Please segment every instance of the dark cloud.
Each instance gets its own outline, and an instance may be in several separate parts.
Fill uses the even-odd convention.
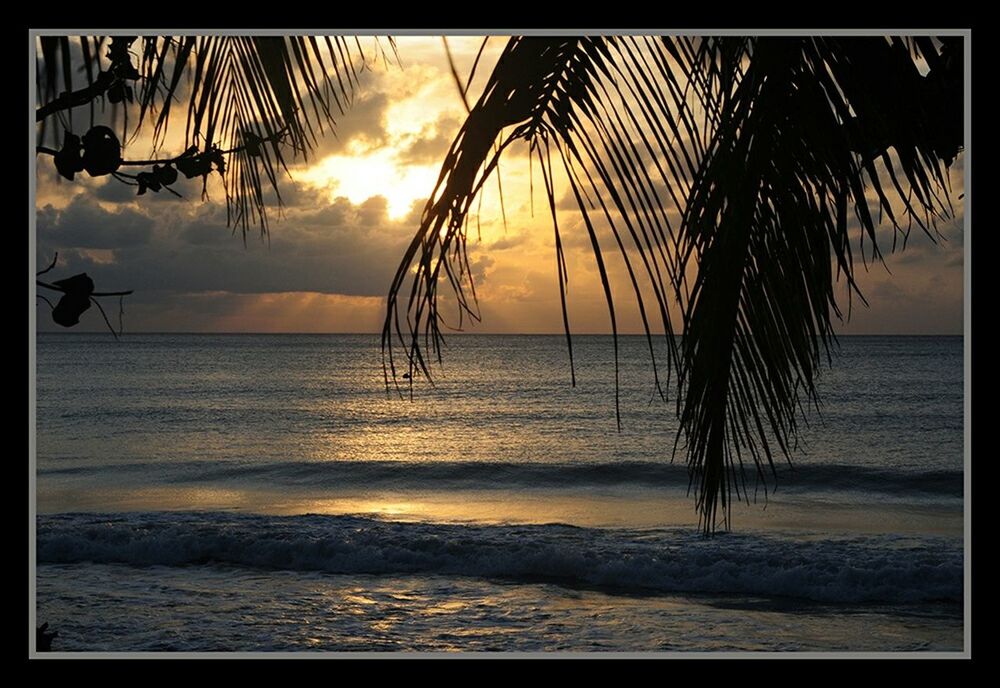
[[[110,211],[83,193],[61,211],[48,206],[38,212],[39,256],[48,256],[57,249],[60,254],[59,274],[85,272],[107,289],[134,289],[138,293],[179,293],[225,291],[235,293],[309,292],[383,297],[411,235],[413,226],[388,219],[386,199],[378,195],[356,205],[341,197],[318,207],[288,209],[283,220],[272,223],[270,238],[260,241],[250,234],[246,245],[226,226],[225,209],[219,203],[179,205],[152,218],[128,208]],[[480,262],[477,273],[484,275],[489,262]]]
[[[86,270],[103,289],[136,289],[126,303],[126,330],[130,314],[143,315],[146,328],[215,329],[220,319],[239,312],[239,303],[299,298],[299,292],[377,297],[380,304],[427,201],[416,200],[405,220],[388,219],[386,198],[376,196],[357,204],[281,175],[279,185],[285,208],[281,221],[273,211],[270,240],[248,235],[246,244],[228,227],[221,186],[211,187],[213,202],[200,204],[201,180],[178,180],[183,202],[165,192],[136,197],[134,188],[108,178],[78,177],[75,182],[59,181],[50,158],[39,156],[37,177],[43,205],[51,199],[79,194],[63,211],[47,205],[38,211],[39,262],[43,267],[55,249],[61,253],[54,279]],[[535,219],[524,229],[487,244],[470,245],[470,269],[478,287],[483,284],[485,325],[493,331],[561,331],[553,236],[544,193],[536,196]],[[945,233],[949,241],[936,246],[916,229],[905,251],[886,257],[895,277],[871,276],[857,260],[856,269],[873,306],[855,321],[855,331],[905,331],[938,322],[941,329],[961,327],[961,275],[963,238],[960,221]],[[336,136],[327,131],[309,163],[333,154],[392,145],[397,163],[436,164],[442,159],[459,127],[459,119],[445,115],[416,134],[393,140],[386,129],[389,106],[400,99],[399,85],[377,72],[366,71],[352,107],[337,118]],[[557,190],[560,228],[570,270],[574,327],[605,332],[607,318],[589,236],[573,194],[564,185]],[[607,224],[599,208],[592,214],[623,309],[632,294]],[[654,181],[654,194],[665,206],[673,202],[642,145],[639,160]],[[528,160],[520,141],[505,154],[505,159]],[[512,211],[510,201],[506,207],[514,229],[524,211]],[[408,78],[403,89],[418,88],[420,79]],[[135,146],[129,157],[149,157]],[[535,169],[536,194],[544,189]],[[881,231],[885,247],[891,245],[891,235]],[[960,183],[963,158],[954,167]],[[180,152],[175,141],[164,154]],[[938,275],[926,268],[946,266]]]
[[[423,215],[423,212],[427,204],[428,200],[427,198],[414,200],[409,211],[406,216],[402,221],[403,225],[413,228],[417,227],[419,224]]]
[[[338,197],[332,202],[327,200],[325,204],[317,204],[300,213],[297,218],[300,223],[323,226],[328,228],[341,227],[347,225],[354,219],[357,209],[346,197]]]
[[[278,180],[278,188],[283,206],[288,208],[305,207],[318,207],[328,202],[328,192],[295,179],[290,179],[286,177]],[[264,182],[264,200],[268,207],[273,207],[277,205],[277,198],[268,180]]]
[[[202,184],[201,178],[189,180],[181,176],[171,187],[179,196],[164,190],[157,192],[149,190],[140,197],[137,186],[125,183],[108,175],[105,182],[93,189],[92,195],[103,202],[112,203],[130,203],[135,202],[139,207],[143,207],[160,202],[176,202],[199,197],[201,192]]]
[[[488,245],[488,249],[492,251],[497,250],[504,250],[513,248],[523,245],[528,239],[529,235],[527,231],[523,231],[515,234],[513,233],[507,235],[496,241]]]
[[[577,211],[579,210],[579,205],[574,194],[571,189],[567,188],[567,189],[560,199],[556,202],[556,207],[558,210]]]
[[[106,182],[97,187],[93,195],[99,200],[110,203],[129,203],[136,200],[136,188],[123,183],[112,177],[108,176]]]
[[[490,255],[482,254],[477,256],[470,261],[471,275],[476,285],[486,282],[487,270],[494,266],[495,261]]]
[[[447,115],[438,119],[435,124],[424,128],[419,135],[414,136],[396,155],[396,159],[402,164],[440,164],[447,153],[461,125],[460,121],[454,117]]]
[[[195,222],[190,225],[181,232],[180,237],[184,242],[193,246],[217,246],[222,247],[232,242],[231,231],[220,231],[220,225],[202,222]]]
[[[320,204],[291,213],[288,217],[294,217],[296,224],[301,227],[313,227],[325,231],[347,227],[368,227],[387,223],[387,200],[381,196],[374,196],[355,206],[347,197],[338,197],[331,201],[327,198]]]
[[[559,225],[561,242],[565,251],[573,249],[582,251],[592,255],[593,245],[586,223],[580,213],[573,213],[562,219]],[[591,214],[590,218],[600,239],[608,233],[608,224],[602,215]],[[606,246],[604,242],[601,247]]]
[[[37,227],[39,244],[61,248],[118,249],[142,245],[150,240],[153,228],[153,220],[143,214],[127,208],[112,212],[104,210],[97,201],[88,194],[79,194],[61,211],[48,204],[37,213]]]
[[[334,112],[335,125],[332,132],[326,130],[326,135],[320,138],[318,147],[311,155],[316,161],[330,155],[343,152],[352,141],[361,144],[363,149],[377,148],[387,143],[388,137],[386,130],[386,114],[390,101],[389,95],[380,89],[383,85],[381,76],[370,72],[366,72],[361,75],[362,86],[350,107],[342,114]]]
[[[358,216],[361,224],[368,226],[385,223],[387,216],[388,204],[387,199],[383,196],[380,195],[369,198],[358,206]]]

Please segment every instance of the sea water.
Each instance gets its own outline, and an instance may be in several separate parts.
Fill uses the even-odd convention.
[[[422,379],[387,392],[377,335],[128,335],[118,343],[105,334],[39,334],[37,346],[36,617],[59,631],[56,651],[218,650],[711,651],[727,650],[928,651],[963,650],[963,343],[960,337],[843,337],[820,378],[820,409],[808,409],[791,465],[779,458],[765,483],[748,474],[749,502],[734,506],[730,529],[707,539],[700,532],[682,452],[672,456],[677,427],[673,389],[656,390],[645,337],[620,338],[620,431],[616,425],[614,349],[611,337],[574,337],[575,388],[563,337],[482,335],[450,337],[432,386]]]

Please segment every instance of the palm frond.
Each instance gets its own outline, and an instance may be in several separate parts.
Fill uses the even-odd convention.
[[[41,38],[38,70],[39,120],[43,125],[49,115],[63,111],[72,114],[72,106],[109,100],[126,117],[132,102],[138,111],[131,136],[124,118],[122,141],[126,146],[147,126],[151,126],[154,158],[163,144],[173,114],[179,103],[184,110],[185,152],[210,157],[215,161],[229,155],[229,163],[214,166],[223,176],[229,224],[244,234],[253,226],[266,235],[268,223],[264,189],[270,187],[281,205],[278,181],[283,170],[287,171],[289,149],[293,159],[305,160],[324,135],[335,127],[335,118],[351,105],[360,72],[368,65],[359,39],[344,36],[312,37],[222,36],[124,37]],[[73,92],[72,72],[79,69],[87,75],[88,88]],[[107,45],[109,66],[102,70],[101,55]],[[125,93],[125,99],[108,98],[112,92]],[[174,154],[164,159],[171,163],[181,156]],[[72,121],[63,125],[70,132]]]
[[[635,114],[618,109],[611,112],[602,102],[609,94],[599,79],[618,69],[603,38],[515,38],[510,41],[447,156],[434,194],[425,209],[420,230],[408,249],[390,290],[389,309],[382,337],[388,370],[395,377],[394,345],[404,346],[410,376],[418,371],[430,377],[423,350],[430,350],[440,358],[442,316],[436,307],[437,284],[443,270],[457,298],[460,316],[479,317],[474,304],[465,295],[472,292],[467,256],[464,222],[473,200],[495,168],[499,156],[514,140],[528,140],[541,168],[554,220],[555,202],[552,187],[552,157],[565,168],[581,208],[602,281],[613,330],[618,332],[612,292],[598,233],[588,207],[593,201],[601,204],[600,212],[611,224],[616,240],[626,233],[641,250],[640,256],[647,273],[653,277],[659,316],[666,331],[672,333],[665,282],[679,279],[657,255],[662,255],[671,229],[666,207],[655,194],[645,193],[652,184],[648,174],[637,180],[623,175],[623,169],[638,170],[643,150],[651,150],[653,135],[643,135],[642,145],[622,138],[616,123],[607,128],[605,117],[619,123]],[[412,263],[419,256],[405,311],[405,329],[398,299]],[[650,330],[636,272],[624,249],[624,256],[648,334]],[[560,284],[563,296],[566,276],[558,224],[554,224]],[[494,150],[490,150],[504,127],[513,127]],[[647,222],[635,222],[630,210],[640,209]],[[567,340],[572,347],[567,311],[563,311]],[[649,352],[655,354],[650,335]],[[619,234],[617,222],[625,225]]]
[[[833,270],[838,269],[856,291],[848,227],[853,217],[878,255],[878,223],[865,190],[873,190],[894,231],[906,233],[913,221],[930,233],[936,220],[951,211],[940,191],[947,188],[947,168],[962,140],[942,146],[931,123],[939,120],[941,109],[958,106],[925,93],[927,78],[920,74],[901,39],[765,39],[755,42],[745,74],[721,111],[721,121],[687,202],[683,231],[698,266],[698,277],[685,312],[685,336],[681,383],[685,393],[680,424],[689,442],[688,458],[698,477],[699,507],[708,524],[715,522],[719,505],[726,521],[731,493],[747,495],[742,465],[750,457],[764,485],[763,466],[774,468],[772,440],[789,459],[801,394],[815,402],[818,365],[834,340],[833,317],[842,317],[835,298]],[[876,161],[892,185],[887,189]]]
[[[541,170],[553,222],[563,318],[572,363],[572,343],[566,301],[566,263],[556,214],[553,159],[562,168],[582,217],[606,297],[612,332],[618,335],[615,302],[600,236],[610,237],[626,270],[657,371],[652,333],[656,322],[666,335],[668,371],[676,371],[677,410],[698,511],[706,532],[727,524],[733,498],[749,500],[746,466],[754,467],[756,483],[765,485],[776,456],[792,456],[802,398],[816,400],[816,375],[834,340],[833,320],[842,316],[834,292],[839,274],[856,293],[849,226],[856,221],[878,257],[877,220],[884,213],[894,230],[905,234],[914,223],[931,233],[936,219],[949,213],[947,169],[961,146],[960,45],[923,39],[912,45],[900,38],[720,38],[665,37],[511,38],[448,154],[418,230],[392,282],[382,340],[387,386],[397,378],[397,349],[401,349],[412,388],[414,372],[430,378],[429,353],[440,359],[443,317],[437,305],[443,274],[461,315],[479,319],[466,247],[465,219],[502,153],[516,140],[526,140]],[[922,54],[931,71],[923,76],[914,61]],[[678,304],[681,322],[671,315],[670,304]]]

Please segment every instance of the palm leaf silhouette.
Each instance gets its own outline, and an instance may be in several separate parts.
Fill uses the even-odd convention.
[[[645,331],[657,389],[676,387],[676,411],[702,525],[707,533],[728,522],[733,499],[749,499],[747,467],[765,489],[776,458],[791,458],[803,403],[816,400],[816,375],[834,340],[833,321],[843,315],[834,291],[841,277],[847,286],[848,312],[856,290],[853,246],[859,237],[874,259],[880,258],[879,227],[884,215],[895,236],[907,236],[914,224],[934,238],[935,222],[951,213],[947,170],[963,145],[961,38],[724,37],[611,37],[511,37],[444,160],[437,184],[390,286],[382,338],[387,386],[420,373],[430,380],[432,359],[441,360],[442,328],[447,326],[438,301],[442,282],[458,307],[457,326],[480,317],[466,246],[471,206],[510,145],[525,140],[539,168],[553,223],[563,320],[572,371],[573,355],[563,234],[557,218],[557,170],[562,172],[582,217],[607,303],[617,362],[617,317],[606,253],[610,245],[623,264]],[[276,191],[280,171],[286,167],[284,144],[304,159],[350,103],[367,58],[355,37],[171,37],[42,37],[37,65],[39,145],[55,133],[44,125],[51,116],[72,132],[74,106],[87,105],[92,126],[97,102],[127,99],[129,82],[139,109],[135,131],[151,122],[154,144],[161,143],[177,102],[185,109],[185,145],[233,155],[224,172],[228,217],[245,234],[252,225],[267,233],[264,182]],[[657,328],[665,333],[667,382],[659,380],[653,336]],[[74,56],[80,56],[87,85],[74,91]],[[122,140],[128,142],[128,108],[121,108]]]
[[[652,322],[655,317],[666,335],[668,370],[676,371],[678,440],[683,440],[703,530],[728,525],[733,499],[749,499],[748,464],[763,487],[778,455],[790,459],[803,400],[816,401],[816,374],[834,339],[833,319],[843,317],[834,293],[840,275],[856,295],[851,229],[856,225],[878,259],[880,216],[905,237],[914,223],[933,237],[935,222],[951,213],[947,170],[962,145],[962,39],[899,38],[515,37],[510,40],[444,160],[437,185],[391,285],[382,336],[387,384],[395,383],[401,361],[412,389],[414,372],[429,377],[432,357],[440,361],[445,319],[439,308],[439,286],[445,282],[463,318],[480,319],[466,247],[469,211],[504,151],[517,140],[527,141],[541,171],[553,223],[564,326],[572,362],[563,243],[556,213],[554,165],[562,167],[583,218],[606,298],[618,365],[616,310],[599,225],[603,222],[629,277],[656,369]],[[669,311],[677,303],[681,321]]]
[[[223,152],[230,158],[217,167],[223,176],[229,224],[245,233],[253,226],[266,235],[268,227],[264,189],[271,188],[280,207],[279,174],[287,168],[286,153],[290,147],[293,157],[306,160],[322,136],[333,130],[335,119],[351,105],[361,69],[384,48],[377,38],[367,56],[359,38],[342,36],[202,36],[164,37],[39,37],[41,58],[36,67],[40,145],[52,131],[45,123],[54,115],[61,117],[64,130],[73,131],[73,107],[88,104],[90,127],[94,122],[96,102],[138,104],[138,119],[130,130],[127,107],[114,108],[120,116],[123,143],[135,138],[143,126],[152,126],[154,153],[162,143],[172,115],[180,102],[185,112],[185,150],[207,154]],[[74,91],[74,64],[83,70],[87,85]]]

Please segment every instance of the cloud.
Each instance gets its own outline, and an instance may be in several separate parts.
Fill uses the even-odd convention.
[[[390,97],[383,89],[383,74],[367,71],[360,76],[361,85],[352,104],[345,108],[344,115],[334,110],[335,125],[332,132],[327,131],[325,136],[320,137],[318,146],[310,157],[315,160],[320,160],[327,156],[345,152],[352,143],[361,151],[378,148],[387,142],[386,115],[390,102]]]
[[[506,250],[516,248],[523,245],[530,239],[531,235],[529,231],[523,231],[516,233],[511,233],[504,236],[500,239],[489,244],[487,248],[491,251]]]
[[[109,203],[129,203],[136,200],[137,197],[136,188],[123,183],[112,177],[108,176],[105,182],[96,188],[93,195],[99,200]]]
[[[367,226],[371,226],[386,222],[388,205],[387,200],[384,196],[379,195],[369,198],[357,207],[358,217],[361,224]]]
[[[327,202],[328,194],[324,190],[297,180],[298,179],[278,178],[278,188],[283,206],[287,208],[306,207],[318,207]],[[277,198],[269,182],[265,182],[263,191],[266,205],[270,208],[277,206]]]
[[[138,207],[145,207],[152,203],[166,202],[177,202],[199,197],[201,192],[202,182],[201,178],[188,180],[182,174],[171,187],[179,196],[164,190],[157,192],[149,190],[141,196],[137,194],[137,187],[120,181],[110,176],[104,177],[105,181],[94,188],[92,195],[99,200],[108,203],[126,204],[133,203]],[[142,168],[137,169],[141,171],[149,171]]]
[[[579,211],[579,206],[576,197],[570,188],[567,188],[560,199],[557,201],[556,206],[557,210],[572,211]]]
[[[140,331],[233,332],[372,332],[381,327],[383,299],[374,297],[355,297],[307,292],[294,292],[263,294],[250,294],[221,291],[204,292],[146,292],[126,299],[124,321],[126,333]],[[99,314],[91,320],[89,311],[81,321],[81,327],[103,327]]]
[[[223,291],[233,293],[310,292],[383,298],[412,231],[411,226],[388,220],[386,200],[378,195],[356,205],[343,198],[328,200],[321,207],[290,207],[282,221],[273,223],[269,240],[261,241],[250,235],[245,246],[226,224],[224,207],[219,203],[180,205],[151,217],[128,208],[108,210],[83,193],[61,211],[48,206],[39,211],[39,256],[60,252],[59,272],[86,272],[105,288],[176,293]],[[89,249],[110,249],[99,253]]]
[[[459,119],[450,115],[444,115],[431,126],[425,126],[419,134],[409,137],[407,141],[402,143],[396,158],[400,164],[433,165],[441,164],[461,126]]]
[[[490,256],[485,254],[481,254],[470,260],[471,275],[476,285],[486,282],[487,272],[494,264],[495,260]]]
[[[196,221],[182,230],[179,236],[184,242],[193,246],[222,246],[230,244],[232,240],[230,232],[220,231],[220,225],[207,222]]]
[[[126,302],[126,329],[232,331],[377,330],[385,308],[385,293],[418,224],[426,200],[414,200],[406,219],[393,219],[401,210],[376,192],[393,197],[392,188],[377,185],[347,194],[347,184],[334,177],[326,188],[291,179],[280,169],[279,186],[284,206],[280,221],[266,181],[264,191],[272,221],[270,238],[249,233],[246,242],[228,226],[221,183],[214,174],[209,183],[211,202],[200,203],[201,179],[178,181],[182,201],[164,192],[136,197],[134,188],[108,178],[77,177],[75,182],[58,181],[50,157],[38,158],[38,261],[43,267],[56,249],[61,255],[53,280],[87,270],[102,289],[136,289]],[[376,159],[390,165],[436,171],[465,116],[438,39],[400,38],[404,67],[363,71],[353,104],[310,156],[309,166],[333,155],[343,159],[335,173],[363,177],[351,156]],[[562,332],[562,323],[552,225],[536,160],[534,214],[529,216],[527,145],[519,141],[504,153],[503,181],[509,233],[502,233],[495,180],[484,189],[482,241],[476,241],[477,222],[470,220],[470,265],[485,319],[476,331]],[[906,250],[886,257],[891,277],[878,264],[865,271],[854,239],[857,274],[873,308],[861,309],[858,299],[849,332],[952,331],[961,327],[963,237],[960,218],[942,229],[949,241],[936,246],[915,227]],[[588,232],[558,161],[554,166],[559,224],[569,272],[569,311],[573,332],[608,331],[608,314]],[[634,312],[632,288],[601,208],[591,212],[611,277],[619,328],[637,332],[642,326]],[[455,38],[452,47],[461,74],[469,72],[481,40]],[[654,182],[656,198],[669,207],[673,201],[641,145],[641,160]],[[505,40],[491,41],[475,83],[482,86]],[[182,115],[161,152],[170,156],[184,149]],[[128,147],[130,158],[148,158],[148,136]],[[963,157],[953,167],[953,201],[961,191]],[[292,174],[304,181],[308,167],[299,160],[289,162]],[[629,244],[628,232],[613,210],[615,224]],[[676,227],[677,212],[667,210]],[[93,328],[103,328],[98,314]]]
[[[38,211],[37,224],[39,244],[68,248],[118,249],[138,246],[147,243],[152,236],[153,220],[144,214],[128,208],[110,212],[102,208],[97,200],[84,193],[76,195],[66,207],[60,210],[48,205]]]

